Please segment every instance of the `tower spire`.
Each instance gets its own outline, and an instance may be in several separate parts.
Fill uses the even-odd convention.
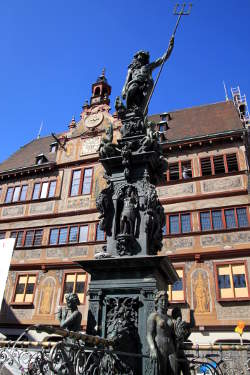
[[[90,101],[90,106],[98,104],[108,104],[109,106],[110,101],[109,97],[111,93],[111,87],[108,83],[107,79],[105,75],[106,73],[106,69],[104,68],[103,67],[101,75],[97,78],[97,80],[92,86],[92,95]]]

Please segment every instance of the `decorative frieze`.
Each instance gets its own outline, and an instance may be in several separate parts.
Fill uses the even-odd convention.
[[[249,243],[250,241],[250,231],[243,231],[245,232],[241,232],[214,234],[202,236],[201,236],[200,240],[201,244],[203,247],[212,246],[224,245]]]
[[[203,192],[206,193],[229,190],[242,188],[243,186],[242,180],[240,176],[234,176],[230,177],[222,178],[218,179],[214,179],[201,182],[201,187]]]
[[[225,306],[220,303],[216,302],[215,306],[216,306],[217,315],[217,319],[220,320],[225,320],[225,319],[237,321],[237,319],[241,320],[244,319],[249,320],[249,316],[250,302],[245,301],[247,302],[236,303],[236,304],[231,303],[231,304],[227,303]]]
[[[36,214],[40,214],[53,212],[54,204],[54,202],[43,202],[41,203],[31,204],[30,209],[29,211],[30,215]]]
[[[196,193],[195,184],[193,183],[182,183],[184,184],[179,183],[181,184],[170,186],[162,186],[157,188],[158,196],[161,197],[167,197],[165,198],[180,196],[192,195]]]
[[[41,249],[31,249],[23,251],[24,255],[24,258],[27,259],[40,259],[41,255]]]
[[[63,248],[48,248],[46,251],[46,256],[49,258],[61,258],[66,256],[65,253],[65,247],[61,247]]]
[[[89,209],[90,207],[90,197],[83,197],[81,198],[69,198],[67,202],[67,209]]]
[[[21,206],[7,207],[3,208],[2,213],[2,217],[13,217],[22,216],[24,213],[24,207],[23,205]]]
[[[164,241],[164,250],[166,251],[179,249],[186,248],[192,248],[194,245],[194,238],[192,237],[184,237],[180,238],[176,238],[166,239]]]
[[[73,247],[68,249],[68,254],[70,257],[74,257],[87,256],[88,254],[88,247]]]
[[[223,238],[221,234],[211,234],[213,235],[209,235],[201,236],[200,240],[201,244],[203,247],[210,246],[214,246],[223,244]]]

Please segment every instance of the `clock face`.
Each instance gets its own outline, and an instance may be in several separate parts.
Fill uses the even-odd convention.
[[[85,123],[86,127],[91,128],[98,126],[102,121],[103,119],[103,114],[99,112],[100,113],[91,114],[85,119]]]

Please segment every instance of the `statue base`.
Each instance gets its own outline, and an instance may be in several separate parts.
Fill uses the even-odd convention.
[[[124,256],[121,258],[115,257],[111,258],[94,260],[88,260],[79,262],[80,266],[91,275],[91,281],[89,285],[89,306],[87,328],[87,333],[93,335],[98,335],[115,341],[115,347],[117,351],[127,352],[128,356],[120,356],[120,360],[125,367],[132,369],[133,374],[140,375],[149,374],[153,373],[152,361],[147,357],[140,358],[131,356],[128,353],[137,354],[149,355],[149,350],[146,338],[146,333],[147,319],[150,313],[154,311],[154,295],[157,290],[167,290],[169,284],[173,284],[178,278],[176,273],[167,256]]]

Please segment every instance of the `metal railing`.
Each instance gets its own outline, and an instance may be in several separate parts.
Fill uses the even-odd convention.
[[[5,373],[4,369],[15,375],[52,375],[56,374],[65,375],[110,375],[115,374],[117,375],[134,374],[123,359],[127,357],[132,357],[137,358],[140,362],[143,359],[150,360],[148,355],[116,351],[110,340],[102,339],[98,337],[70,332],[60,332],[64,337],[60,342],[12,341],[0,340],[0,375]],[[219,375],[250,375],[250,346],[246,345],[194,345],[191,343],[187,343],[181,346],[177,353],[177,360],[179,368],[179,374],[188,375],[204,374]],[[157,368],[156,362],[154,367]]]

